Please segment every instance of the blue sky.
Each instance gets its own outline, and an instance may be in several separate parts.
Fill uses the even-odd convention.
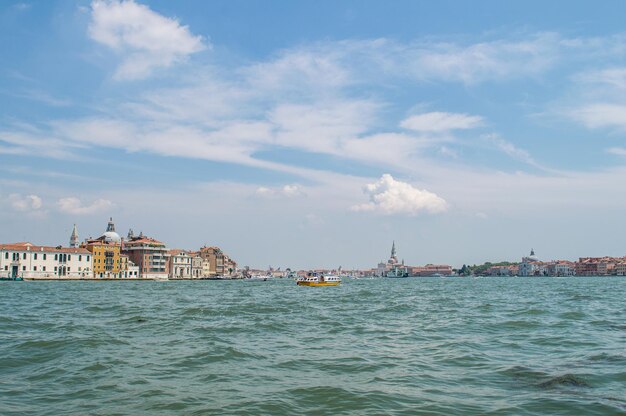
[[[533,247],[543,260],[591,255],[626,255],[620,231],[625,228],[626,130],[626,38],[621,19],[626,9],[622,2],[434,2],[329,1],[325,2],[171,1],[26,1],[0,4],[0,237],[5,243],[26,240],[42,244],[66,244],[74,222],[83,238],[101,234],[110,215],[124,234],[130,227],[166,242],[171,247],[193,249],[205,244],[218,244],[243,265],[297,267],[371,267],[386,257],[393,239],[407,264],[462,263],[518,259]]]

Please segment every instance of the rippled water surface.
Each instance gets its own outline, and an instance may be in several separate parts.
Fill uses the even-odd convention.
[[[85,415],[231,414],[235,415],[352,414],[356,415],[471,414],[573,414],[626,415],[626,277],[570,278],[450,278],[347,280],[339,287],[315,288],[297,287],[292,280],[258,281],[106,282],[0,282],[0,414]]]

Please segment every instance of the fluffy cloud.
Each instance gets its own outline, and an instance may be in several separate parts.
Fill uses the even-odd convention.
[[[401,122],[400,126],[407,129],[423,132],[442,132],[460,129],[470,129],[480,127],[483,122],[482,118],[478,116],[472,116],[465,114],[459,114],[443,112],[430,112],[411,116]]]
[[[39,196],[30,194],[32,195],[23,196],[19,194],[9,194],[9,202],[12,208],[16,211],[23,212],[36,211],[42,208],[43,205],[42,200]]]
[[[90,205],[84,205],[79,198],[73,197],[66,197],[58,200],[57,205],[60,211],[68,214],[81,215],[90,214],[107,210],[113,207],[113,203],[111,201],[104,199],[97,199]]]
[[[352,207],[353,211],[372,211],[390,215],[395,214],[402,214],[415,215],[423,211],[433,213],[444,212],[448,207],[446,201],[435,194],[425,190],[420,190],[407,183],[395,180],[390,174],[384,174],[379,181],[365,186],[364,192],[369,195],[370,202]]]
[[[181,26],[177,20],[165,17],[153,11],[149,7],[136,3],[132,0],[121,1],[117,0],[106,1],[102,0],[94,0],[91,6],[91,22],[89,26],[89,34],[92,39],[126,56],[114,75],[118,79],[136,79],[148,77],[154,68],[167,67],[186,58],[190,54],[200,51],[205,48],[201,37],[192,35],[186,26]]]

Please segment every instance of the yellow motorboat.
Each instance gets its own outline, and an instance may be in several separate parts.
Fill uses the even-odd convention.
[[[314,272],[309,272],[306,277],[301,278],[296,281],[297,285],[302,286],[322,287],[323,286],[338,286],[341,282],[341,277],[334,275],[326,275]]]

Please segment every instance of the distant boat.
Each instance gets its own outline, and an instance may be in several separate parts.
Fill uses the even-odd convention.
[[[259,280],[266,281],[269,279],[273,278],[273,275],[269,274],[264,275],[258,274],[251,275],[246,279],[251,280]]]
[[[341,282],[341,278],[336,275],[325,275],[321,273],[313,272],[309,272],[306,277],[301,278],[296,281],[298,286],[309,286],[313,287],[332,286],[338,286]]]
[[[396,267],[391,270],[388,271],[385,275],[385,277],[390,278],[407,278],[410,276],[409,275],[405,268],[404,270],[398,267]]]

